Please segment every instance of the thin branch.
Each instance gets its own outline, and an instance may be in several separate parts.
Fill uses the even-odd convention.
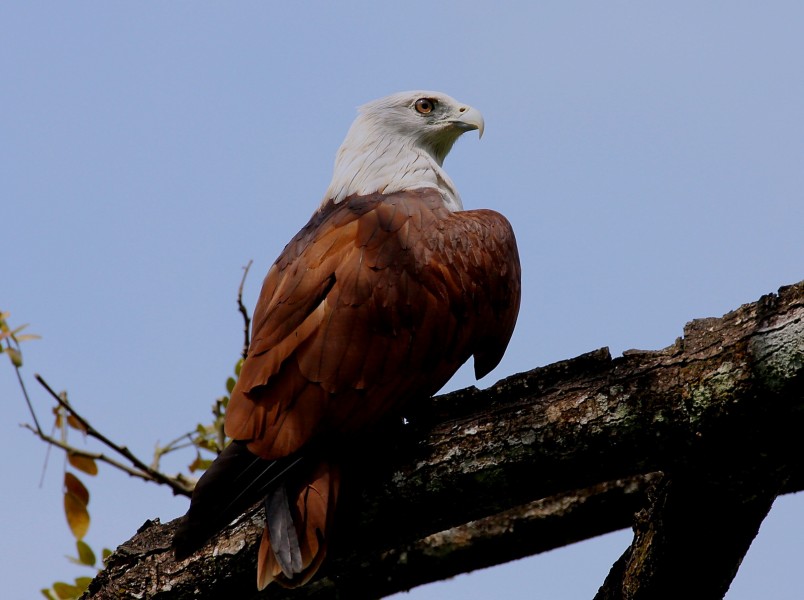
[[[36,428],[38,433],[44,433],[39,423],[31,401],[22,377],[20,372],[20,368],[15,365],[15,370],[17,378],[30,412]]]
[[[158,471],[160,463],[162,457],[172,452],[196,445],[192,442],[192,437],[193,431],[187,432],[177,437],[163,446],[156,445],[154,452],[154,457],[150,467]]]
[[[23,379],[21,373],[20,367],[12,361],[18,382],[21,389],[30,413],[36,429],[34,432],[41,438],[45,434],[41,427]],[[48,445],[40,479],[40,488],[43,484],[49,458],[51,446]],[[13,337],[17,350],[19,353],[19,345]],[[6,340],[9,349],[12,349],[11,342]]]
[[[22,363],[20,346],[13,332],[5,332],[5,322],[3,316],[8,313],[2,313],[0,316],[0,323],[3,327],[0,339],[5,339],[7,352],[14,367],[18,382],[23,394],[35,425],[39,432],[43,431],[39,423],[22,376],[20,366]],[[26,326],[22,326],[14,331],[18,331]],[[12,353],[16,353],[17,359],[16,361]],[[0,354],[4,351],[0,349]]]
[[[238,290],[237,300],[238,308],[244,319],[244,343],[242,353],[243,360],[246,358],[248,349],[250,344],[250,324],[251,322],[248,310],[242,302],[243,288],[250,268],[254,260],[249,260],[248,264],[244,268],[243,266],[244,271]]]
[[[154,480],[147,474],[132,468],[104,454],[85,450],[73,446],[40,431],[37,431],[35,427],[25,423],[20,425],[30,431],[35,435],[48,444],[64,450],[67,454],[79,456],[103,462],[120,470],[133,477],[139,478],[149,482]]]
[[[81,415],[76,411],[68,401],[55,391],[51,387],[39,374],[35,374],[36,379],[58,403],[61,407],[68,411],[80,424],[87,435],[98,440],[106,446],[125,458],[134,466],[136,470],[123,468],[124,472],[152,481],[166,485],[172,489],[174,494],[187,496],[191,494],[192,486],[178,478],[168,476],[146,464],[132,453],[127,447],[118,445],[97,430]],[[122,469],[120,462],[111,462],[107,459],[103,461]],[[42,433],[40,428],[38,436],[47,442],[49,437]],[[51,443],[63,448],[65,444],[52,439]]]

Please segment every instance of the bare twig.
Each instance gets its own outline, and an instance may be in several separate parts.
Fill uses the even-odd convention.
[[[66,399],[52,389],[49,384],[38,374],[34,374],[36,379],[58,403],[62,407],[78,421],[87,435],[96,439],[115,452],[125,458],[133,465],[134,469],[129,468],[122,464],[107,457],[103,458],[102,454],[95,456],[71,447],[44,434],[40,429],[36,432],[39,437],[45,441],[69,451],[96,458],[123,470],[131,475],[169,486],[175,494],[189,496],[193,487],[183,478],[169,476],[149,466],[133,454],[127,447],[116,444],[96,429],[82,416],[78,413]]]
[[[37,430],[41,432],[42,430],[36,415],[21,373],[22,356],[19,342],[15,332],[18,332],[26,326],[17,327],[14,331],[10,331],[5,320],[8,313],[0,313],[0,339],[6,342],[6,348],[0,347],[0,353],[6,351],[11,359],[19,384]],[[22,336],[32,338],[39,336],[29,336]]]
[[[242,353],[243,360],[246,358],[248,349],[250,344],[250,322],[251,322],[249,313],[242,301],[243,289],[249,270],[254,260],[249,260],[248,264],[244,268],[243,266],[244,272],[238,290],[237,300],[238,308],[244,319],[244,343]]]
[[[41,431],[37,431],[35,427],[25,423],[21,426],[32,432],[43,441],[52,446],[62,449],[68,454],[87,458],[106,463],[131,476],[147,481],[154,481],[152,476],[118,461],[111,457],[102,453],[87,451],[68,444]],[[189,495],[189,490],[187,493],[181,492],[184,495]]]
[[[41,437],[44,433],[40,425],[21,373],[21,358],[18,363],[12,357],[12,362],[20,388],[24,397],[36,429],[35,433]],[[21,357],[21,353],[19,341],[12,331],[5,333],[3,314],[0,314],[0,330],[5,334],[2,336],[6,343],[6,349],[9,353],[15,349],[18,356]],[[40,488],[43,483],[50,452],[50,446],[48,446],[40,480]]]
[[[20,372],[20,368],[15,365],[15,370],[18,381],[24,397],[28,406],[33,421],[37,431],[37,433],[44,433],[40,426],[31,401],[22,377]]]
[[[150,467],[157,470],[160,468],[160,462],[162,457],[169,453],[189,447],[194,446],[192,438],[193,431],[182,434],[162,447],[157,443],[154,453],[154,457]]]

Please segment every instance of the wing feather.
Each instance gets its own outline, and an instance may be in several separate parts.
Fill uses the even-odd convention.
[[[254,318],[253,342],[230,401],[226,426],[229,436],[249,441],[249,449],[263,458],[276,458],[297,451],[322,431],[351,431],[372,422],[408,398],[435,393],[464,361],[474,354],[477,374],[485,374],[499,362],[510,338],[519,304],[519,263],[511,225],[498,213],[484,210],[449,213],[436,190],[416,190],[391,194],[349,198],[337,205],[331,204],[320,210],[288,245],[266,278]]]
[[[474,355],[475,373],[481,378],[500,361],[512,333],[519,306],[520,268],[512,227],[501,215],[485,210],[449,213],[436,190],[416,190],[387,195],[355,197],[322,208],[286,247],[266,277],[254,315],[252,342],[227,406],[225,432],[235,440],[200,480],[186,523],[175,538],[177,553],[188,554],[257,496],[273,493],[258,559],[258,582],[261,589],[272,580],[284,586],[298,586],[311,578],[326,554],[326,532],[331,522],[338,486],[337,467],[322,459],[319,437],[359,431],[409,400],[426,397],[438,391],[464,362]]]

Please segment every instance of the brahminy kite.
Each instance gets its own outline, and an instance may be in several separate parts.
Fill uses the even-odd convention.
[[[479,111],[439,92],[417,91],[394,94],[362,106],[336,157],[333,178],[321,204],[269,270],[254,312],[251,344],[226,410],[225,433],[233,439],[198,482],[188,512],[173,541],[177,557],[186,557],[255,502],[264,500],[266,524],[258,554],[258,586],[261,590],[272,581],[291,588],[306,583],[315,573],[325,556],[339,486],[338,443],[375,425],[383,417],[400,411],[406,401],[435,394],[471,355],[478,379],[490,372],[502,358],[514,328],[520,301],[520,265],[514,233],[506,218],[491,210],[464,210],[456,187],[441,165],[460,134],[477,129],[482,137],[484,122]]]

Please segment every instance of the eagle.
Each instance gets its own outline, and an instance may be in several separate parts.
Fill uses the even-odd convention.
[[[173,539],[176,558],[189,557],[231,521],[259,501],[263,501],[266,521],[258,553],[257,584],[260,590],[272,582],[294,588],[309,581],[325,559],[341,478],[338,447],[377,426],[384,417],[401,414],[406,402],[434,395],[471,356],[477,379],[489,373],[501,360],[512,334],[519,310],[521,268],[513,229],[505,217],[491,209],[465,210],[455,185],[443,168],[443,161],[460,135],[476,129],[482,137],[485,121],[478,110],[437,91],[413,91],[394,94],[363,105],[337,153],[331,183],[308,223],[291,239],[267,274],[253,316],[251,342],[226,410],[225,432],[232,440],[198,481],[188,510]]]

